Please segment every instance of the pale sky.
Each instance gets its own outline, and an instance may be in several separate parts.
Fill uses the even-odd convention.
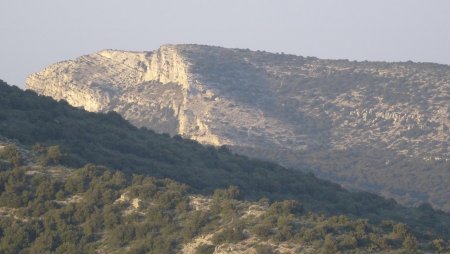
[[[148,51],[158,48],[161,44],[192,43],[290,53],[298,55],[337,59],[432,62],[450,64],[450,0],[267,0],[57,0],[0,0],[0,78],[13,85],[23,86],[26,76],[58,61],[70,59],[104,49],[114,49]]]

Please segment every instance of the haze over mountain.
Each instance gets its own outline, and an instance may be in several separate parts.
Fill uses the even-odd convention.
[[[26,87],[41,94],[65,100],[72,105],[96,112],[116,111],[137,126],[143,126],[173,135],[179,134],[205,144],[226,145],[240,153],[273,160],[292,167],[307,163],[319,176],[336,181],[347,186],[371,191],[395,198],[403,203],[416,205],[426,201],[441,209],[450,210],[450,193],[448,165],[449,149],[450,67],[446,65],[419,63],[352,62],[345,60],[328,60],[247,50],[195,45],[165,45],[152,52],[133,52],[106,50],[55,64],[28,77]]]

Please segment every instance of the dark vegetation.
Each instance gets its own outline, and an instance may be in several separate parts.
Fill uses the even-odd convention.
[[[329,150],[299,153],[284,150],[278,151],[273,151],[269,149],[261,149],[233,147],[234,151],[253,157],[263,158],[273,161],[281,161],[286,165],[295,169],[300,161],[304,168],[314,168],[314,174],[320,178],[330,179],[354,189],[364,190],[374,193],[383,193],[384,197],[393,198],[400,203],[417,207],[427,202],[434,207],[439,207],[446,211],[450,210],[450,190],[445,180],[450,176],[450,161],[432,159],[428,160],[407,156],[401,156],[389,149],[377,149],[366,146],[356,146],[344,151]],[[416,178],[425,181],[415,184],[412,178]]]
[[[70,170],[59,167],[14,167],[0,172],[0,253],[98,253],[97,251],[124,253],[177,253],[183,244],[202,234],[213,233],[212,244],[200,245],[195,252],[199,254],[212,253],[217,245],[224,243],[236,243],[254,235],[261,243],[253,247],[257,253],[275,253],[272,246],[263,243],[269,241],[275,244],[288,241],[292,244],[311,246],[322,253],[335,253],[339,251],[356,253],[400,251],[396,253],[415,253],[421,250],[446,251],[448,246],[444,240],[439,238],[426,241],[417,237],[404,224],[391,221],[374,224],[362,219],[352,219],[344,215],[328,217],[315,213],[307,212],[299,201],[289,200],[270,203],[264,198],[256,204],[265,212],[259,217],[246,217],[240,216],[249,208],[249,203],[237,199],[239,191],[236,187],[216,190],[210,200],[210,204],[199,211],[190,205],[189,187],[169,179],[158,179],[141,175],[129,175],[91,164],[75,170]],[[130,200],[139,199],[139,207],[133,207]],[[55,171],[59,173],[59,177],[55,177]],[[121,200],[122,195],[127,197]]]
[[[219,188],[226,188],[231,185],[237,186],[242,197],[253,200],[266,197],[272,200],[290,199],[300,201],[303,209],[316,213],[322,213],[327,216],[340,215],[353,219],[368,219],[370,223],[380,223],[384,221],[395,221],[395,223],[404,223],[414,237],[421,241],[429,241],[442,238],[445,243],[450,233],[450,215],[433,209],[426,205],[416,208],[406,208],[391,200],[386,200],[376,195],[364,192],[350,192],[333,183],[318,179],[312,175],[287,169],[272,163],[255,160],[233,154],[226,148],[205,147],[193,141],[177,136],[159,135],[150,130],[136,128],[115,113],[101,114],[91,113],[71,107],[65,101],[57,102],[47,97],[37,96],[34,92],[21,90],[0,81],[0,136],[17,140],[23,144],[33,148],[41,165],[61,164],[73,167],[79,167],[91,162],[117,170],[124,180],[133,173],[160,178],[169,178],[190,186],[192,193],[208,194]],[[23,207],[35,202],[34,205],[43,207],[39,211],[52,210],[53,202],[43,202],[56,196],[63,197],[80,192],[86,192],[90,185],[84,181],[75,183],[68,189],[59,185],[47,183],[45,187],[54,188],[55,194],[50,189],[47,198],[37,199],[36,191],[27,189],[28,182],[7,187],[20,190],[4,195],[4,204],[11,207]],[[225,241],[238,241],[242,236],[238,230],[230,229],[214,239],[218,243]],[[127,242],[136,236],[136,231],[128,232],[127,223],[121,222],[120,226],[121,234],[114,243]],[[114,199],[117,192],[122,186],[115,186],[104,198],[100,193],[107,190],[96,189],[94,196],[105,204]],[[7,154],[1,155],[12,165],[17,167],[21,165],[20,160],[14,159],[14,151],[7,149]],[[271,235],[269,228],[274,222],[268,219],[269,226],[255,229],[263,235]],[[281,233],[276,236],[280,241],[297,234],[286,229],[287,233]],[[171,245],[170,238],[166,238],[160,242],[168,249]],[[73,239],[82,240],[84,234],[74,233]],[[27,177],[17,169],[19,179],[26,181]],[[48,235],[43,241],[53,246],[52,238]],[[329,238],[322,238],[330,247],[333,241]],[[96,188],[106,188],[107,183],[98,183]],[[164,219],[166,215],[160,211],[157,219]],[[97,204],[93,207],[78,211],[94,211]],[[29,235],[27,239],[22,239],[29,244],[33,235]],[[60,209],[75,209],[72,204]],[[110,214],[114,214],[113,205],[110,209]],[[178,201],[178,195],[170,198]],[[79,220],[82,225],[84,217]],[[325,230],[321,237],[329,231]],[[172,208],[178,204],[171,204]]]

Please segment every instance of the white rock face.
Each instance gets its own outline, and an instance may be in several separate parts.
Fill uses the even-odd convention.
[[[322,60],[298,56],[196,45],[165,45],[153,52],[129,52],[114,50],[106,50],[55,64],[27,78],[27,88],[56,99],[64,99],[72,105],[96,112],[116,111],[137,126],[144,126],[160,132],[182,135],[206,144],[227,145],[240,152],[258,157],[276,160],[284,165],[296,166],[307,162],[323,177],[338,181],[349,186],[378,191],[381,187],[384,195],[398,198],[398,187],[376,180],[375,173],[391,174],[385,161],[365,166],[360,180],[355,181],[354,176],[346,173],[325,171],[322,159],[324,154],[355,149],[370,157],[373,150],[396,156],[404,156],[425,159],[449,159],[450,66],[431,64],[367,62],[354,62],[343,60]],[[411,202],[428,201],[433,203],[432,199],[412,198]],[[402,191],[414,191],[414,186],[402,187]],[[450,194],[450,186],[441,192]],[[428,180],[416,178],[416,182]],[[404,175],[413,179],[418,177]]]

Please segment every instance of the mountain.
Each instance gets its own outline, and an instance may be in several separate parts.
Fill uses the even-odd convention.
[[[40,94],[67,101],[71,105],[95,112],[115,111],[138,127],[147,127],[160,133],[177,134],[203,143],[217,146],[224,145],[236,152],[253,157],[273,160],[283,165],[300,169],[305,165],[320,177],[335,181],[346,187],[371,191],[409,205],[417,205],[426,202],[438,208],[450,211],[450,175],[449,150],[450,66],[429,63],[411,63],[359,62],[343,60],[325,60],[309,57],[198,45],[165,45],[152,52],[133,52],[106,50],[55,64],[28,77],[26,87]]]
[[[274,200],[294,199],[302,203],[305,209],[330,216],[335,215],[344,215],[354,218],[368,219],[379,223],[384,220],[392,220],[406,224],[411,230],[425,238],[450,236],[450,216],[445,212],[433,210],[430,205],[424,204],[417,208],[408,208],[374,194],[358,191],[349,191],[334,183],[316,178],[313,174],[290,169],[268,162],[252,159],[232,153],[225,147],[204,146],[194,141],[185,139],[179,136],[171,137],[166,134],[158,134],[145,128],[137,128],[126,121],[116,113],[112,112],[105,114],[91,113],[79,108],[75,108],[62,101],[57,102],[49,97],[39,96],[33,91],[24,91],[0,81],[0,137],[16,141],[30,149],[34,146],[60,146],[65,156],[59,156],[58,163],[74,168],[90,163],[105,166],[115,170],[119,170],[127,175],[140,174],[160,178],[168,178],[190,186],[193,193],[209,195],[216,189],[232,186],[238,187],[242,196],[249,200],[258,200],[265,197]],[[302,171],[310,171],[307,167],[302,165]]]
[[[116,113],[90,113],[32,92],[9,86],[0,80],[0,253],[229,253],[376,253],[415,253],[421,251],[446,251],[450,234],[450,214],[438,211],[425,204],[417,208],[409,208],[367,192],[350,192],[333,183],[318,179],[312,175],[285,168],[272,163],[249,159],[232,153],[225,147],[203,146],[193,141],[161,134],[131,125]]]

